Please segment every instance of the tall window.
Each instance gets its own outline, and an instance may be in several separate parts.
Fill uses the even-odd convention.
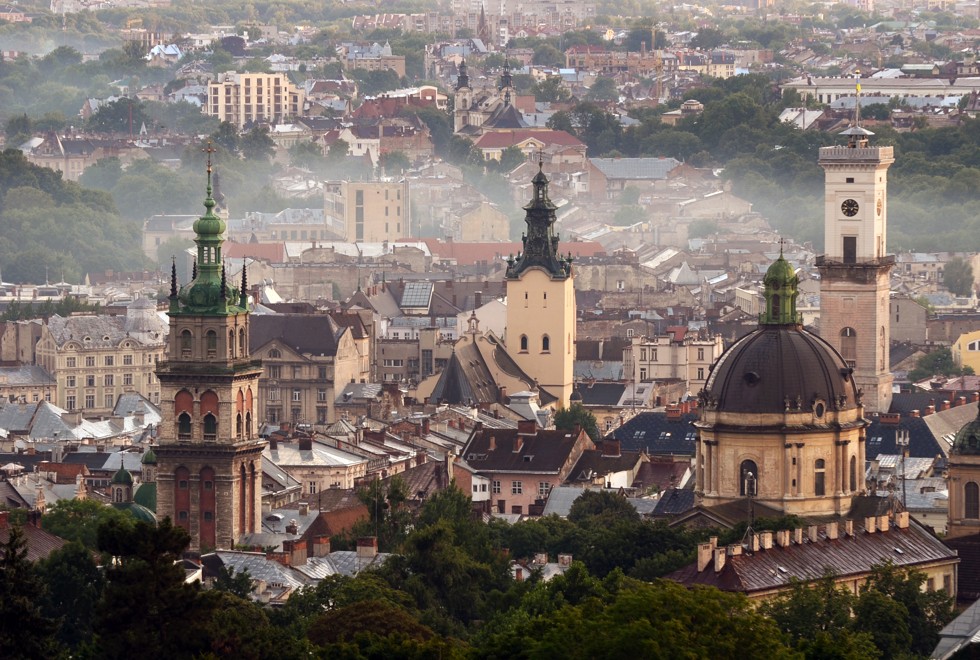
[[[520,340],[520,350],[523,351],[527,351],[528,349],[528,339],[526,335],[521,335]]]
[[[188,357],[191,355],[192,347],[192,333],[186,329],[181,332],[180,339],[180,348],[182,357]]]
[[[757,466],[755,462],[751,460],[743,460],[740,466],[740,476],[739,481],[740,495],[745,496],[754,496],[758,494],[758,484],[759,474]]]
[[[217,336],[215,330],[208,330],[205,337],[206,339],[206,349],[208,357],[215,357],[217,350]]]
[[[825,463],[824,459],[818,459],[815,461],[814,484],[814,494],[817,496],[825,496]]]
[[[178,439],[190,439],[191,435],[191,416],[185,412],[179,415],[177,423]]]
[[[849,481],[850,491],[853,492],[857,491],[856,456],[851,456],[850,460],[849,477]]]
[[[857,339],[856,332],[852,327],[844,327],[840,333],[840,351],[842,356],[850,367],[856,368]]]
[[[980,519],[980,486],[975,482],[967,482],[964,487],[964,517],[968,519]]]
[[[550,352],[550,337],[547,335],[543,335],[542,338],[542,349],[541,347],[542,352]]]
[[[217,434],[217,421],[215,416],[209,413],[204,417],[203,424],[203,433],[205,441],[215,441]]]

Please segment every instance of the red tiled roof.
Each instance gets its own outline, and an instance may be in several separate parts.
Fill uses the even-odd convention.
[[[530,138],[537,140],[547,145],[578,146],[586,146],[582,142],[572,135],[564,131],[556,130],[515,129],[504,131],[495,131],[485,134],[478,139],[475,144],[479,149],[498,148],[506,148],[520,143]]]
[[[23,537],[26,543],[27,559],[33,562],[47,558],[51,553],[67,544],[67,541],[31,524],[26,524],[22,526]],[[5,544],[9,541],[10,529],[7,512],[3,512],[0,516],[0,543]]]
[[[76,477],[80,474],[84,476],[90,474],[87,466],[83,464],[75,464],[57,463],[46,461],[42,461],[37,466],[38,471],[55,474],[56,483],[61,484],[70,484],[76,482]]]

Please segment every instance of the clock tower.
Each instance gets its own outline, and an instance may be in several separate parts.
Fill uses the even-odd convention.
[[[886,412],[890,406],[893,380],[889,365],[889,309],[890,273],[895,256],[886,254],[887,206],[887,170],[894,161],[893,147],[870,146],[868,138],[874,134],[856,125],[843,132],[848,138],[848,145],[820,148],[818,163],[825,171],[825,254],[816,259],[821,278],[820,335],[837,348],[853,371],[856,384],[862,391],[865,410],[871,412]]]
[[[167,359],[158,364],[156,373],[161,385],[161,419],[157,457],[157,516],[167,517],[190,534],[192,551],[234,548],[244,534],[261,531],[262,452],[266,442],[257,435],[255,411],[261,365],[250,358],[246,276],[243,268],[241,288],[228,284],[222,252],[225,223],[214,211],[209,148],[206,212],[194,224],[197,254],[192,281],[178,288],[175,266],[172,271],[168,316],[170,323]]]

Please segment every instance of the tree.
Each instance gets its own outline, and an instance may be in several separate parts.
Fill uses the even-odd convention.
[[[947,289],[955,295],[962,296],[969,296],[973,290],[974,280],[972,266],[970,263],[959,257],[953,257],[947,261],[944,268],[943,275],[943,282]]]
[[[101,596],[104,582],[102,573],[94,561],[90,550],[79,543],[72,542],[57,550],[36,565],[38,574],[45,587],[39,600],[43,615],[58,622],[56,638],[69,648],[75,649],[92,638],[96,607]]]
[[[247,160],[257,161],[267,163],[274,154],[276,146],[275,143],[269,135],[269,128],[264,126],[262,127],[254,127],[242,136],[240,142],[240,148],[242,156]]]
[[[950,347],[940,347],[919,358],[914,369],[908,373],[910,381],[915,382],[938,375],[949,376],[961,374],[970,367],[958,368],[953,361]]]
[[[240,571],[236,571],[232,568],[225,566],[221,566],[218,571],[213,587],[216,590],[226,592],[243,599],[248,599],[252,592],[252,579],[247,569]]]
[[[93,131],[105,133],[130,133],[135,134],[143,124],[153,125],[153,119],[146,114],[144,105],[140,101],[127,98],[122,98],[101,106],[88,120],[88,127]]]
[[[337,162],[346,157],[349,152],[349,145],[344,139],[337,139],[329,146],[327,154],[327,159],[333,162]]]
[[[403,172],[407,170],[411,167],[411,163],[405,153],[400,151],[394,151],[383,155],[381,160],[382,165],[389,174]]]
[[[44,596],[44,589],[35,568],[27,558],[27,548],[22,530],[18,526],[9,529],[7,541],[0,544],[0,657],[34,659],[46,659],[54,656],[55,644],[52,635],[55,629],[55,623],[41,612],[39,602]]]
[[[720,47],[725,41],[725,35],[718,29],[705,27],[700,29],[693,39],[689,42],[692,48],[703,50],[710,50]]]
[[[62,499],[57,501],[42,517],[41,522],[43,529],[66,540],[77,542],[89,550],[95,550],[98,546],[98,536],[100,526],[111,521],[121,526],[132,526],[135,520],[131,515],[95,500]]]
[[[576,402],[571,404],[568,408],[563,408],[558,411],[555,416],[554,421],[556,428],[564,430],[573,430],[577,425],[585,431],[593,441],[597,441],[600,436],[597,420],[594,415],[584,407],[581,403]]]
[[[596,518],[608,523],[613,520],[622,520],[632,522],[636,522],[640,520],[639,514],[635,508],[622,494],[605,491],[585,491],[573,503],[568,516],[569,521],[582,525],[586,520],[594,523]]]
[[[565,57],[563,53],[551,44],[547,43],[543,43],[534,47],[533,63],[539,65],[555,67],[562,67],[565,63]]]
[[[557,76],[550,76],[545,79],[534,84],[530,91],[535,96],[535,100],[541,102],[561,102],[569,100],[572,97],[570,91],[562,85],[561,77]]]
[[[600,76],[595,80],[586,97],[591,100],[608,101],[616,101],[619,97],[619,92],[615,80],[611,78]]]

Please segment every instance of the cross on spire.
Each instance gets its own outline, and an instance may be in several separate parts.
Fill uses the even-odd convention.
[[[209,198],[212,188],[211,178],[212,176],[212,155],[216,150],[209,138],[206,148],[202,149],[203,152],[207,153],[207,183]]]

